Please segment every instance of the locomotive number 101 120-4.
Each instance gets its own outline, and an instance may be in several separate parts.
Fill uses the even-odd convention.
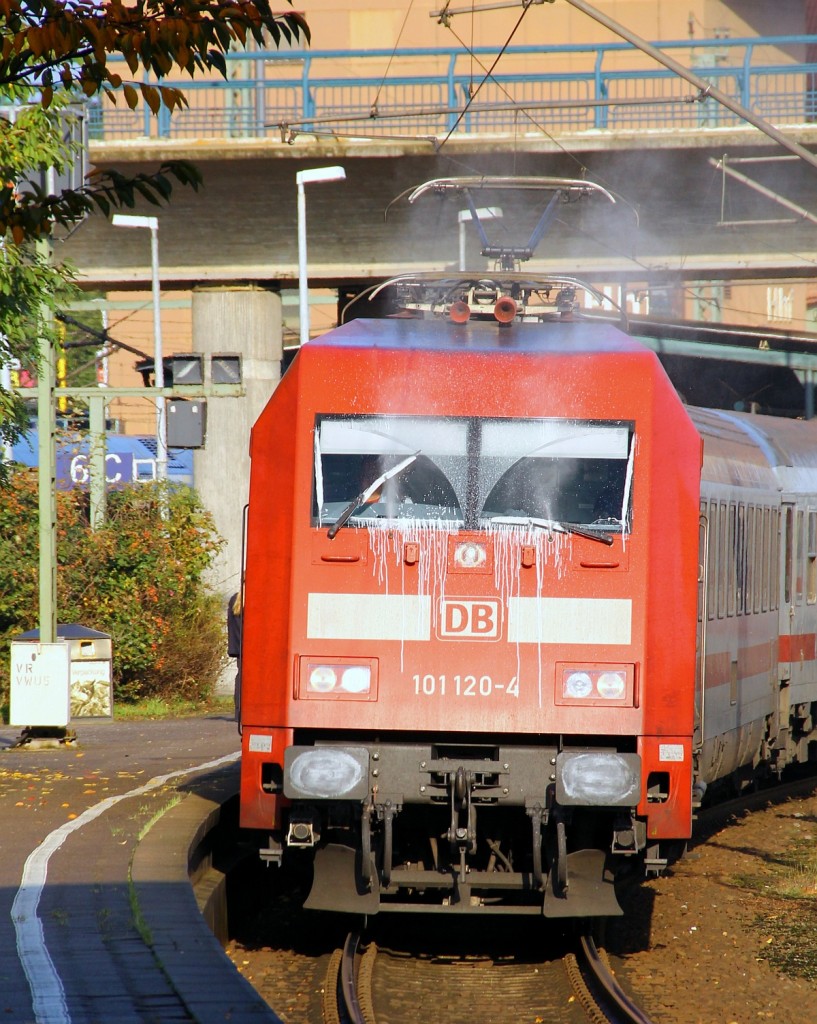
[[[504,694],[511,697],[519,697],[519,686],[518,677],[514,676],[506,683],[496,681],[490,675],[456,674],[450,676],[430,674],[416,674],[412,677],[415,696],[491,697],[495,694]]]

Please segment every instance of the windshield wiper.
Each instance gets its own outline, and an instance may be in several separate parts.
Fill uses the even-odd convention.
[[[417,459],[419,452],[417,452],[402,461],[378,477],[344,508],[335,522],[328,528],[327,537],[333,539],[339,531],[348,521],[355,511],[367,502],[372,495],[386,482],[400,473]]]
[[[608,546],[612,546],[613,538],[609,533],[599,532],[571,523],[533,517],[517,516],[495,516],[490,518],[491,524],[529,526],[569,534],[573,534],[602,543]]]

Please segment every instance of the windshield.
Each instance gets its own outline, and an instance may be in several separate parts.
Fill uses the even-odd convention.
[[[633,459],[633,423],[554,419],[492,419],[398,416],[323,416],[316,418],[312,525],[329,526],[341,519],[348,526],[371,524],[373,519],[410,520],[484,530],[494,525],[525,525],[528,520],[576,525],[615,533],[629,529]]]

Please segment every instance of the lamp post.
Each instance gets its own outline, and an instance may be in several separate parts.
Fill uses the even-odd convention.
[[[150,230],[151,236],[151,266],[154,333],[154,386],[159,389],[164,387],[163,348],[161,326],[158,238],[158,217],[147,216],[116,214],[112,218],[112,223],[115,227],[142,228]],[[167,477],[167,426],[165,398],[157,394],[155,399],[156,409],[156,426],[157,448],[156,473],[157,480],[164,481]]]
[[[466,271],[465,238],[466,233],[465,228],[466,224],[473,219],[471,209],[463,209],[458,212],[459,240],[459,271]],[[502,209],[497,207],[491,207],[487,208],[478,208],[476,212],[480,222],[503,218],[503,213]]]
[[[305,200],[305,184],[311,184],[342,180],[346,178],[345,169],[339,165],[303,170],[296,173],[297,195],[299,282],[299,305],[300,345],[305,344],[309,339],[309,305],[307,271],[306,213]]]

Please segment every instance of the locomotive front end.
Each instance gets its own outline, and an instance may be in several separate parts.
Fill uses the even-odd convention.
[[[285,457],[275,397],[253,436],[253,475],[248,532],[243,710],[242,825],[267,830],[263,857],[308,859],[315,875],[306,906],[367,914],[385,910],[534,913],[556,918],[618,913],[614,882],[617,865],[636,856],[660,866],[663,843],[690,835],[699,439],[654,357],[613,328],[571,324],[453,325],[443,336],[434,323],[356,321],[303,349],[281,388],[292,442],[291,511],[267,462]]]

